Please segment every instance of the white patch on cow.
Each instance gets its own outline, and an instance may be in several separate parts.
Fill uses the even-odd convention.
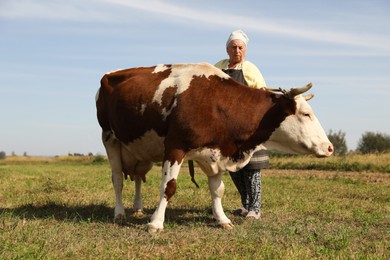
[[[244,158],[239,161],[233,161],[230,157],[226,157],[222,155],[220,149],[203,148],[199,148],[186,153],[186,160],[193,160],[197,161],[202,170],[209,176],[212,176],[219,173],[224,171],[228,171],[235,172],[243,168],[249,161],[255,150],[254,150],[249,153],[244,153]]]
[[[132,142],[125,145],[125,147],[130,153],[134,155],[137,160],[141,161],[145,161],[160,162],[163,156],[164,148],[164,138],[160,136],[153,130],[150,130]]]
[[[139,111],[141,115],[143,115],[147,107],[147,105],[146,104],[142,104],[141,107],[140,111]]]
[[[164,92],[167,88],[172,87],[176,89],[176,97],[182,93],[188,89],[193,78],[197,76],[199,77],[203,76],[207,78],[213,75],[216,75],[227,80],[229,76],[221,71],[221,70],[208,63],[197,63],[195,64],[175,64],[171,66],[171,74],[165,79],[161,82],[154,95],[152,102],[155,102],[161,105]],[[168,108],[163,108],[162,112],[165,119],[171,112],[176,105],[175,101],[172,106]],[[153,73],[163,70],[167,68],[162,65],[157,65]]]
[[[115,69],[117,70],[113,70],[106,73],[106,75],[107,75],[120,71],[125,69]]]
[[[151,73],[157,73],[162,72],[170,68],[164,64],[159,64],[157,65],[156,66],[153,72]]]
[[[167,110],[166,108],[163,108],[162,111],[163,120],[165,121],[167,117],[171,114],[172,110],[176,107],[177,103],[177,101],[175,100],[171,107]]]

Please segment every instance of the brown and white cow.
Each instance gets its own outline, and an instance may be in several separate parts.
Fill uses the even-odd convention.
[[[246,165],[254,152],[261,149],[277,150],[291,153],[306,154],[313,154],[319,157],[331,156],[333,147],[306,100],[301,94],[310,88],[312,84],[300,89],[292,89],[279,94],[269,91],[250,88],[236,82],[220,70],[207,63],[191,64],[159,65],[153,67],[134,68],[117,71],[104,75],[101,81],[101,86],[96,97],[97,115],[99,123],[102,128],[102,138],[112,170],[112,179],[116,197],[115,220],[126,218],[122,200],[123,178],[129,175],[135,182],[136,189],[134,201],[134,210],[142,212],[141,180],[145,181],[145,175],[151,168],[153,162],[163,162],[160,200],[149,224],[149,232],[155,232],[163,229],[164,217],[168,201],[176,192],[176,182],[183,160],[195,160],[208,177],[208,182],[212,200],[213,215],[219,225],[226,228],[232,228],[231,222],[224,213],[221,202],[224,191],[224,185],[221,179],[221,173],[225,171],[237,171]]]

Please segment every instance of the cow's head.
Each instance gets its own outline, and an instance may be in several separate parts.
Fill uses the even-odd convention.
[[[311,88],[312,84],[311,83],[301,88],[294,88],[289,91],[279,89],[283,94],[280,98],[288,102],[282,102],[287,105],[283,108],[289,115],[284,119],[280,125],[272,134],[269,139],[264,145],[268,150],[276,150],[284,152],[300,154],[313,154],[318,157],[325,157],[330,156],[333,152],[333,145],[332,145],[318,120],[314,114],[312,109],[307,101],[314,96],[311,94],[303,96],[302,94]]]

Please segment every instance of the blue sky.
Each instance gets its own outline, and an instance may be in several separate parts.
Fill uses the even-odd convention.
[[[313,82],[312,92],[316,95],[310,102],[324,129],[345,132],[348,148],[354,150],[362,134],[367,131],[390,134],[390,2],[386,0],[263,1],[195,1],[67,0],[0,0],[0,152],[46,156],[73,153],[105,153],[100,137],[100,132],[95,113],[95,96],[101,76],[108,71],[123,68],[155,65],[163,63],[206,62],[215,63],[226,56],[225,43],[231,31],[239,28],[245,30],[250,39],[246,58],[259,67],[269,87],[291,88]]]

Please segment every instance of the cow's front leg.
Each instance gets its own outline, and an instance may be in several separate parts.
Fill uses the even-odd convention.
[[[157,208],[151,218],[151,222],[148,225],[148,233],[155,233],[159,231],[163,230],[163,225],[165,217],[165,212],[169,199],[173,196],[176,191],[176,182],[179,172],[181,164],[176,161],[171,165],[171,162],[168,160],[166,160],[163,165],[162,172],[162,180],[160,192],[160,200]]]
[[[222,205],[222,198],[224,194],[224,184],[221,177],[221,176],[220,172],[219,174],[212,176],[208,176],[208,183],[212,201],[212,209],[213,215],[217,222],[219,226],[220,226],[225,229],[232,229],[233,225],[230,220],[225,214]]]

